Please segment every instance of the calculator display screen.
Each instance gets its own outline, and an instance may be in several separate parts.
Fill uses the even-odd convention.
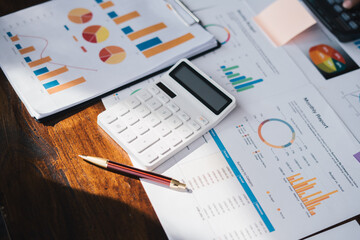
[[[188,65],[184,62],[182,62],[172,71],[168,74],[179,83],[183,87],[187,90],[195,97],[217,115],[221,113],[231,102],[231,99],[215,86],[211,83],[195,70]]]

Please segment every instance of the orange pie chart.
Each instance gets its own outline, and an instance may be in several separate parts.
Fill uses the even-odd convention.
[[[116,64],[121,62],[125,59],[126,55],[126,52],[121,47],[115,46],[110,46],[103,48],[99,53],[100,60],[108,64]]]
[[[69,20],[74,23],[81,24],[89,22],[92,18],[93,16],[92,12],[87,9],[83,8],[76,8],[72,10],[71,10],[68,15]]]

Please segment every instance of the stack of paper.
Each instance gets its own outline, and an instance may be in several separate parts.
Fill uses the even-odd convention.
[[[217,45],[215,38],[198,24],[188,24],[181,17],[179,8],[174,8],[175,3],[171,4],[160,0],[154,1],[138,0],[134,1],[104,0],[78,0],[74,1],[52,1],[0,18],[0,25],[2,26],[0,44],[2,51],[0,58],[1,67],[12,85],[32,116],[38,119],[48,116],[98,96],[169,66],[176,62],[180,58],[193,56]]]

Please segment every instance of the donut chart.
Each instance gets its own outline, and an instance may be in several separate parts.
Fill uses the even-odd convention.
[[[74,23],[81,24],[89,22],[92,19],[93,15],[91,11],[87,9],[83,8],[76,8],[72,10],[71,10],[68,15],[68,19],[72,22]]]
[[[82,35],[85,40],[92,43],[99,43],[104,41],[109,37],[109,33],[108,29],[102,26],[98,25],[93,25],[84,29]]]
[[[224,39],[225,40],[221,40],[220,44],[223,45],[230,41],[230,31],[225,27],[221,25],[217,24],[208,24],[204,26],[205,29],[209,29],[213,28],[210,32],[222,39]]]
[[[99,56],[102,62],[109,64],[116,64],[121,62],[125,59],[126,55],[126,52],[121,47],[115,46],[109,46],[104,48],[99,52]]]
[[[346,69],[346,62],[343,56],[335,49],[329,46],[324,44],[322,44],[311,47],[309,51],[309,55],[311,60],[316,66],[319,69],[327,73],[333,73],[340,72]]]
[[[290,124],[283,120],[275,118],[271,118],[264,121],[259,125],[258,130],[258,134],[262,142],[263,142],[267,145],[273,148],[278,148],[280,149],[288,147],[294,143],[295,139],[295,133],[294,129]]]

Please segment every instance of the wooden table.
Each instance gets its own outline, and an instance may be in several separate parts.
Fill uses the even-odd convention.
[[[77,156],[82,154],[105,157],[126,164],[131,164],[127,154],[103,131],[99,128],[96,122],[97,115],[105,109],[100,101],[64,119],[59,119],[45,124],[39,123],[31,117],[9,83],[2,71],[0,77],[0,209],[3,213],[11,238],[16,239],[164,239],[166,236],[147,196],[139,180],[126,177],[103,170],[86,163]],[[6,1],[0,0],[0,16],[25,8],[44,1],[38,0],[26,1],[18,0]]]

